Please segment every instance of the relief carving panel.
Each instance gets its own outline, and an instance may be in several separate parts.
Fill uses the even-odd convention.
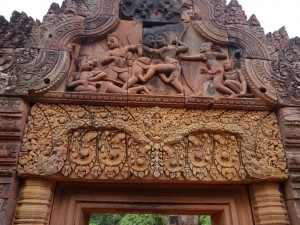
[[[220,181],[224,180],[235,181],[249,179],[285,179],[287,175],[285,159],[281,138],[275,115],[268,112],[251,112],[214,110],[210,111],[160,108],[108,107],[38,104],[32,108],[24,136],[19,161],[18,171],[19,175],[35,175],[46,176],[62,174],[63,176],[73,178],[77,177],[89,179],[125,179],[137,177],[142,178],[204,180],[213,180]]]
[[[151,102],[152,95],[162,98],[171,96],[169,103],[179,101],[193,107],[201,104],[208,106],[220,103],[217,100],[222,98],[221,104],[226,106],[227,98],[235,99],[234,104],[237,108],[245,102],[249,107],[254,102],[258,102],[266,108],[274,108],[278,105],[293,105],[299,103],[298,59],[297,55],[298,39],[290,40],[284,27],[273,33],[265,34],[255,14],[248,19],[238,1],[232,0],[226,6],[226,1],[204,0],[165,0],[161,1],[127,0],[100,1],[90,0],[83,1],[65,0],[61,7],[55,3],[51,5],[42,22],[34,21],[24,13],[14,13],[10,22],[1,17],[0,22],[0,65],[0,94],[16,94],[26,95],[29,91],[31,97],[36,99],[54,96],[70,97],[75,101],[83,95],[90,99],[107,98],[114,102],[111,93],[123,95],[121,102],[140,103],[138,95],[144,95],[147,100],[144,104]],[[237,70],[236,74],[231,76],[225,73],[228,60],[232,61],[230,71]],[[80,66],[84,59],[93,64],[91,67]],[[211,45],[204,51],[203,45]],[[44,92],[56,92],[53,95]]]

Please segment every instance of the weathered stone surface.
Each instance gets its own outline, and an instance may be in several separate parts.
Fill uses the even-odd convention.
[[[284,27],[275,32],[265,35],[258,19],[253,15],[248,19],[237,0],[232,0],[226,5],[226,0],[152,0],[65,0],[61,6],[53,2],[41,23],[22,13],[14,12],[9,22],[0,16],[0,201],[1,209],[0,224],[10,224],[19,187],[16,172],[16,164],[21,176],[49,176],[61,179],[133,179],[142,178],[148,181],[155,179],[168,182],[172,179],[211,182],[250,182],[260,180],[283,180],[287,178],[286,163],[289,169],[290,178],[285,185],[285,198],[292,224],[299,225],[299,129],[298,118],[300,102],[300,40],[296,38],[290,40]],[[267,221],[254,204],[256,219],[282,224],[287,223],[285,214]],[[21,204],[15,217],[15,223],[25,223],[26,211],[26,201],[20,200]],[[24,137],[22,132],[27,118],[24,100],[34,104]],[[286,162],[279,130],[273,111],[283,107],[293,107],[279,110],[279,120],[287,158]],[[253,187],[253,198],[261,200],[264,195],[259,195],[261,187]],[[282,200],[273,184],[271,188],[277,200]],[[21,137],[23,137],[22,152],[18,161]],[[47,217],[43,216],[42,222],[47,223]],[[272,205],[263,205],[271,209]]]
[[[18,162],[18,157],[20,149],[21,141],[26,120],[28,110],[22,99],[18,98],[8,98],[0,97],[0,224],[7,225],[11,225],[18,195],[19,189],[19,179],[16,173],[16,169]]]
[[[300,220],[300,175],[299,171],[300,167],[300,156],[299,152],[300,144],[300,108],[287,108],[280,109],[278,117],[286,153],[287,157],[287,163],[289,170],[289,180],[285,183],[284,187],[286,203],[291,223],[293,225],[299,224]]]
[[[288,41],[289,42],[283,46],[278,52],[278,56],[277,60],[271,63],[272,71],[272,77],[274,85],[278,91],[279,101],[281,105],[290,106],[300,106],[300,38],[296,37]]]
[[[26,180],[21,189],[20,194],[15,212],[14,219],[12,225],[21,224],[48,224],[50,218],[49,216],[51,211],[54,192],[55,186],[55,182],[46,180],[36,179],[31,178]]]
[[[191,0],[183,0],[185,1],[177,0],[155,0],[151,1],[129,0],[122,0],[120,4],[120,13],[122,18],[127,19],[133,19],[139,21],[150,23],[161,23],[163,24],[185,22],[190,21],[190,17],[193,13],[192,2]]]
[[[99,1],[97,4],[94,0],[84,1],[67,0],[60,8],[58,4],[52,4],[42,23],[36,23],[31,25],[31,45],[35,48],[18,49],[14,50],[6,48],[2,50],[1,77],[2,94],[17,94],[37,96],[33,93],[44,93],[50,90],[61,92],[60,97],[65,92],[79,92],[87,98],[93,94],[96,99],[98,93],[105,94],[115,93],[128,96],[137,94],[142,95],[173,96],[179,95],[183,96],[187,106],[191,102],[193,107],[202,102],[201,97],[213,97],[207,101],[209,105],[214,104],[214,98],[228,97],[239,99],[253,97],[261,99],[263,104],[270,108],[274,108],[277,104],[292,103],[296,100],[282,101],[277,101],[286,98],[287,86],[275,91],[281,85],[277,78],[276,68],[280,67],[277,62],[284,62],[284,53],[278,55],[279,51],[287,41],[288,37],[285,30],[281,29],[273,34],[265,36],[257,17],[253,16],[247,21],[246,16],[238,2],[233,0],[226,6],[224,1],[218,2],[212,0],[182,1],[145,2],[141,1]],[[245,64],[243,71],[236,76],[236,83],[232,80],[226,81],[225,69],[221,67],[227,59],[233,59],[236,68],[240,69],[243,61],[255,60]],[[258,60],[268,60],[273,59],[272,65],[273,70],[268,66],[264,65],[259,75],[255,70]],[[85,57],[93,61],[93,67],[82,70],[79,62]],[[114,47],[109,47],[106,42],[114,37],[120,46]],[[212,43],[212,50],[201,52],[201,44]],[[208,55],[215,58],[217,66],[212,67]],[[221,53],[216,48],[223,49],[224,57],[217,57],[214,52]],[[149,33],[153,34],[153,44],[144,38],[149,38]],[[298,95],[296,84],[292,88],[296,99]],[[297,70],[297,59],[292,67]],[[247,90],[243,90],[244,80],[247,85]],[[291,75],[297,80],[297,71]],[[3,27],[8,26],[8,22],[3,21]],[[192,65],[193,71],[187,71]],[[126,103],[129,97],[123,97]],[[136,100],[130,104],[139,104]],[[275,62],[277,54],[280,59]],[[124,21],[119,19],[127,19],[132,21]],[[165,39],[161,43],[158,38]],[[250,105],[251,100],[245,99]],[[79,76],[82,72],[87,75]],[[38,51],[35,47],[43,49]]]
[[[33,27],[36,23],[32,18],[27,16],[24,12],[20,13],[16,11],[14,11],[10,19],[10,22],[6,21],[6,19],[2,16],[0,16],[0,48],[27,48],[31,46],[30,39],[31,31]]]
[[[290,224],[286,209],[284,200],[278,184],[269,182],[270,183],[259,183],[250,185],[250,192],[253,212],[255,224],[260,225],[269,225],[273,224],[284,225]]]

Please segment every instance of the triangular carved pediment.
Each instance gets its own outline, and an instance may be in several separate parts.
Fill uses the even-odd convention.
[[[93,104],[148,105],[162,105],[203,108],[222,107],[252,109],[269,109],[284,105],[299,104],[297,72],[284,78],[295,83],[291,96],[285,97],[285,93],[290,92],[278,77],[277,67],[279,61],[284,61],[282,52],[289,39],[284,28],[266,36],[255,14],[248,19],[238,1],[233,0],[226,5],[225,1],[194,0],[134,1],[121,0],[109,1],[98,1],[90,0],[82,1],[68,0],[60,7],[56,3],[52,4],[42,23],[33,21],[22,14],[15,13],[15,19],[9,23],[2,17],[3,28],[26,21],[30,24],[29,35],[13,48],[6,41],[5,37],[12,35],[18,38],[17,31],[2,31],[1,35],[3,59],[1,63],[1,94],[29,95],[35,101],[63,102],[67,101],[75,103],[87,102]]]

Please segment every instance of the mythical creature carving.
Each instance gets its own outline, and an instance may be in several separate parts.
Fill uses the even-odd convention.
[[[173,23],[177,23],[183,21],[189,21],[192,11],[192,4],[189,0],[185,1],[177,0],[156,0],[152,1],[140,0],[121,0],[120,6],[121,16],[127,19],[133,19],[145,22]]]
[[[87,178],[111,178],[118,179],[122,178],[138,177],[146,179],[150,176],[160,178],[164,175],[171,179],[206,180],[239,180],[255,178],[262,179],[279,179],[286,178],[286,167],[281,139],[275,115],[268,112],[212,111],[154,108],[131,108],[59,105],[48,105],[38,104],[32,108],[24,136],[18,169],[19,175],[53,175],[59,172],[65,176]]]

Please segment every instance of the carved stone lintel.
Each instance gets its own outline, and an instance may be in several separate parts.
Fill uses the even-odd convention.
[[[124,179],[138,177],[142,178],[177,179],[197,180],[236,181],[247,179],[285,179],[287,175],[281,138],[274,115],[267,112],[215,111],[155,108],[104,107],[65,105],[52,105],[38,104],[32,108],[23,141],[18,170],[20,175],[33,175],[48,176],[60,173],[67,177],[77,177],[91,179],[105,179],[109,178]]]
[[[25,182],[21,189],[14,217],[13,225],[24,225],[29,223],[33,225],[48,224],[50,217],[52,202],[54,194],[55,182],[41,179],[27,178]]]

